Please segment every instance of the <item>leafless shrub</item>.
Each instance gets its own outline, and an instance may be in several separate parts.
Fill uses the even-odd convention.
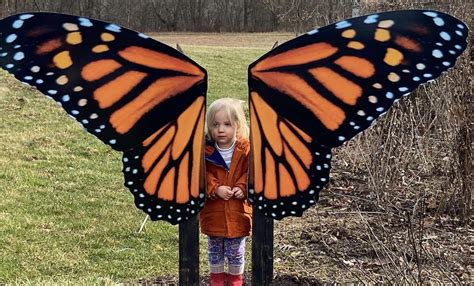
[[[472,77],[469,54],[465,53],[457,62],[456,67],[434,82],[419,88],[409,97],[400,101],[376,125],[338,151],[338,157],[354,172],[366,173],[368,188],[376,194],[378,203],[391,205],[396,201],[419,198],[419,192],[425,190],[429,191],[429,211],[438,215],[447,214],[460,217],[464,223],[469,223],[472,212],[472,153],[473,125],[472,114],[471,87],[468,79]],[[461,1],[453,1],[436,5],[426,1],[388,1],[384,3],[367,1],[362,7],[364,13],[392,9],[415,8],[430,8],[449,12],[467,22],[471,22],[471,15],[467,7],[468,3]]]
[[[283,265],[296,273],[303,273],[327,282],[352,282],[394,284],[453,284],[470,283],[472,240],[472,215],[473,163],[472,74],[472,35],[466,52],[458,60],[455,67],[435,81],[421,87],[408,97],[401,100],[371,128],[335,151],[331,184],[323,193],[317,209],[308,211],[300,224],[296,219],[283,221],[276,224],[276,267]],[[400,9],[431,9],[446,12],[460,18],[472,28],[472,4],[466,0],[438,1],[367,1],[361,1],[361,14]],[[305,266],[303,272],[295,261]]]

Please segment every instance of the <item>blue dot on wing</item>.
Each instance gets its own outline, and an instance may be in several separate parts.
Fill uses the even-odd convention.
[[[371,15],[367,16],[367,17],[364,21],[364,23],[369,24],[376,23],[378,22],[377,18],[380,16],[377,14],[373,15]]]
[[[433,57],[437,58],[441,58],[443,57],[443,53],[438,49],[436,49],[432,51],[432,53]]]
[[[80,21],[79,25],[87,27],[92,27],[93,25],[93,24],[89,19],[80,17],[79,19],[78,17],[79,23]]]
[[[13,59],[17,61],[24,59],[25,56],[23,52],[18,52],[14,55]]]
[[[430,17],[434,17],[433,18],[438,16],[438,14],[434,12],[428,11],[422,13]]]
[[[433,19],[434,23],[438,26],[444,26],[445,23],[443,19],[439,17],[437,17]]]
[[[12,25],[12,26],[14,29],[18,29],[22,27],[24,23],[24,21],[22,20],[16,20]]]
[[[22,20],[25,20],[33,17],[35,15],[31,14],[23,14],[22,16],[21,14],[19,18]]]
[[[346,28],[351,26],[353,25],[349,22],[344,20],[345,21],[343,21],[336,23],[336,29],[341,29]]]
[[[113,24],[109,24],[109,25],[105,27],[105,29],[113,32],[121,32],[121,27],[117,25]]]
[[[17,35],[15,34],[10,34],[6,39],[5,41],[8,43],[11,43],[17,39]]]
[[[451,40],[451,36],[446,32],[444,31],[440,33],[441,38],[442,38],[447,41],[450,41]]]

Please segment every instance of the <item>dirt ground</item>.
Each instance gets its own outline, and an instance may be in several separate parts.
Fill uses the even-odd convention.
[[[331,183],[322,192],[318,205],[308,210],[302,218],[287,218],[282,221],[275,222],[274,247],[274,285],[314,285],[339,283],[388,284],[471,284],[473,271],[474,233],[472,226],[472,218],[467,224],[454,217],[436,213],[436,207],[428,201],[421,201],[409,196],[404,197],[405,189],[393,190],[393,201],[381,203],[376,194],[367,190],[367,174],[353,173],[337,160],[337,153],[333,161],[333,171],[331,175]],[[155,34],[155,38],[171,45],[180,44],[187,45],[245,47],[272,47],[275,41],[283,42],[293,37],[290,33],[260,34]],[[175,285],[178,281],[172,277],[157,277],[156,279],[139,281],[142,285]],[[430,190],[429,182],[427,185],[415,187],[423,191]],[[246,284],[250,286],[250,274],[246,273]],[[208,285],[207,279],[203,277],[201,285]],[[424,178],[428,182],[437,178]]]

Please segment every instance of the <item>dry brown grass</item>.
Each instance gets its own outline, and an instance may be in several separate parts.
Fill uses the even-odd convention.
[[[409,97],[399,102],[374,126],[335,151],[330,186],[323,191],[319,205],[307,213],[303,219],[287,219],[276,224],[275,266],[278,273],[296,276],[293,280],[320,282],[348,282],[410,284],[447,283],[457,284],[473,282],[472,254],[474,247],[472,224],[473,157],[472,80],[472,37],[470,33],[470,45],[455,67],[434,82],[419,88]],[[374,2],[362,6],[363,15],[371,12],[410,8],[426,8],[447,12],[463,20],[472,28],[472,3],[460,0],[421,4],[414,1],[395,1],[384,5]]]

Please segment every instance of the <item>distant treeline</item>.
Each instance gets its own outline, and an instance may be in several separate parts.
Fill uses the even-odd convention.
[[[334,21],[351,16],[353,4],[357,6],[359,1],[341,0],[316,1],[312,0],[0,0],[0,17],[27,11],[43,11],[67,13],[113,22],[133,29],[145,32],[187,31],[198,32],[259,32],[286,31],[299,32],[315,26],[327,24]]]

